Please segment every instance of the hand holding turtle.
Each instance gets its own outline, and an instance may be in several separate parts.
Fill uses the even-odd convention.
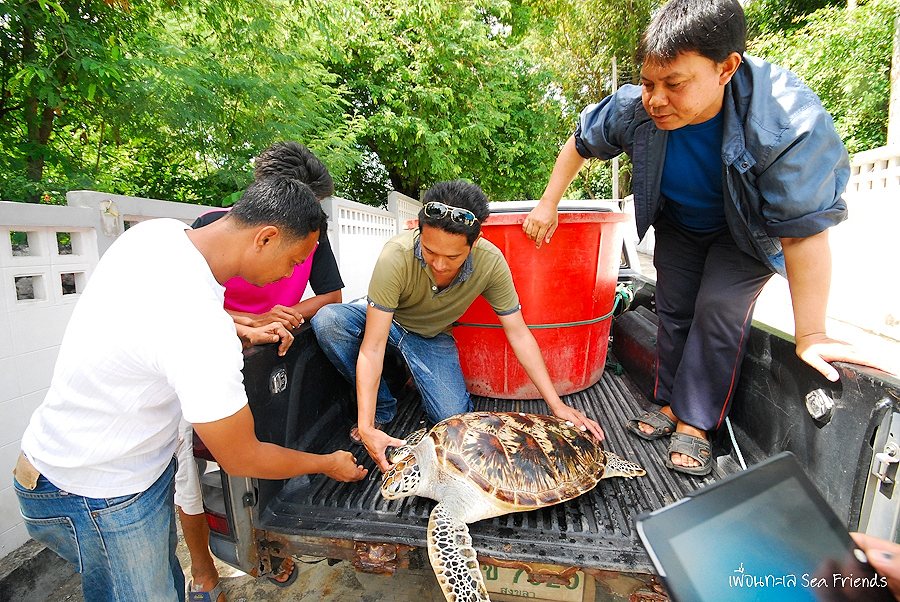
[[[364,446],[369,455],[375,462],[379,469],[384,472],[390,469],[391,465],[386,458],[386,448],[390,446],[397,447],[407,444],[405,440],[399,439],[392,437],[386,433],[371,426],[364,427],[360,424],[358,432]]]
[[[559,404],[551,405],[550,409],[554,416],[561,419],[569,421],[577,428],[583,431],[589,431],[599,441],[603,441],[605,436],[601,427],[597,422],[587,417],[581,412],[561,402]]]

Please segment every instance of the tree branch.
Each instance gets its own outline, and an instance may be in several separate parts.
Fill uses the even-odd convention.
[[[6,107],[0,104],[0,118],[3,118],[6,114],[14,112],[19,110],[25,107],[25,103],[21,103],[19,104]]]

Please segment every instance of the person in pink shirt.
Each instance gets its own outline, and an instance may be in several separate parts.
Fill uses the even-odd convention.
[[[252,327],[262,327],[277,321],[288,329],[297,327],[326,304],[342,302],[341,290],[344,286],[327,234],[323,231],[316,249],[304,263],[297,266],[291,276],[260,288],[236,277],[226,283],[225,307],[237,323]],[[270,176],[288,177],[306,183],[320,201],[334,193],[334,183],[327,169],[315,155],[304,146],[295,142],[279,142],[265,149],[255,161],[254,175],[257,180]],[[197,228],[213,222],[227,213],[227,209],[216,209],[201,215],[191,226]],[[301,301],[308,282],[316,295]]]

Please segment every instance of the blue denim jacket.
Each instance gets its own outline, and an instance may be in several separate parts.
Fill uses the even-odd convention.
[[[746,54],[744,60],[725,90],[722,153],[726,221],[739,248],[762,261],[776,271],[785,274],[780,237],[801,238],[814,235],[846,219],[847,207],[842,197],[850,172],[847,152],[819,98],[791,72]],[[642,237],[661,212],[660,184],[668,134],[655,126],[641,103],[641,86],[627,85],[599,103],[586,107],[581,114],[575,137],[576,148],[583,157],[609,159],[625,151],[633,163],[633,191],[638,235]]]

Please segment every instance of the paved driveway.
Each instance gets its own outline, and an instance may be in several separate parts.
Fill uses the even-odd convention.
[[[297,568],[300,572],[296,581],[288,587],[283,588],[276,586],[266,579],[257,579],[217,561],[228,602],[263,602],[276,600],[306,602],[444,602],[444,598],[437,586],[434,575],[430,570],[400,571],[392,577],[359,573],[346,561],[330,567],[327,562],[298,563]],[[80,577],[65,563],[55,563],[53,567],[44,568],[58,573],[54,575],[43,574],[38,581],[22,584],[23,589],[16,592],[16,600],[23,602],[84,602],[80,585]],[[178,556],[189,580],[190,558],[180,533]]]

